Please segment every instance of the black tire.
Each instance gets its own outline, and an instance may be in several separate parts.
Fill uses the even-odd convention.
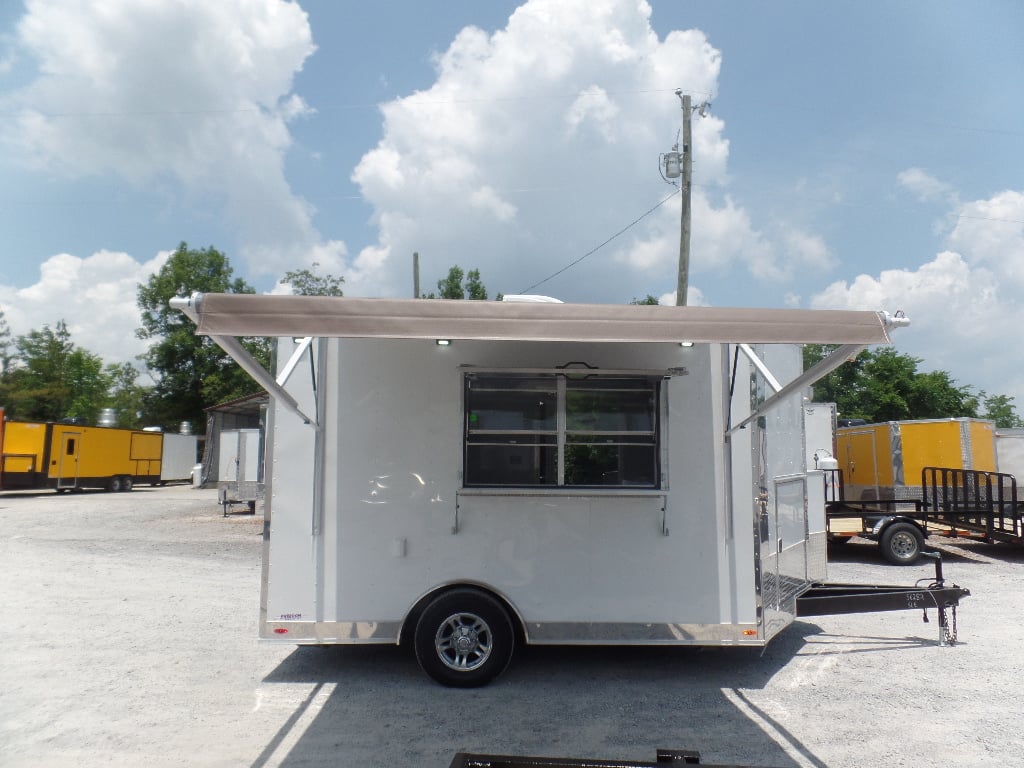
[[[417,660],[425,673],[442,685],[463,688],[484,686],[502,673],[511,661],[515,643],[515,634],[508,613],[496,599],[478,590],[463,588],[445,593],[433,600],[425,609],[416,623],[414,644]]]
[[[133,488],[133,481],[132,477],[128,476],[123,476],[122,479],[121,491],[126,492],[130,492]]]
[[[111,492],[118,492],[122,490],[122,478],[119,476],[114,476],[109,479],[107,485],[107,490]]]
[[[924,548],[924,535],[914,524],[901,522],[889,525],[884,531],[880,540],[880,545],[883,557],[892,564],[901,565],[911,565],[918,560]]]

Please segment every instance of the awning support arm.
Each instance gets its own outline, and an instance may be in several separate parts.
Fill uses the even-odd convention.
[[[774,376],[763,361],[759,358],[749,344],[745,343],[738,344],[740,349],[765,379],[770,388],[777,394],[782,388],[782,385],[776,380]]]
[[[728,430],[728,435],[742,428],[768,411],[778,402],[796,391],[806,388],[842,365],[865,349],[868,345],[858,344],[851,344],[838,347],[835,351],[799,376],[778,390],[764,401],[746,418]],[[755,361],[755,365],[760,372],[761,368]],[[752,362],[756,359],[756,355],[751,358]]]
[[[317,421],[303,413],[297,402],[273,377],[241,344],[236,338],[229,336],[209,336],[230,356],[256,381],[282,405],[300,418],[305,423],[317,427]]]
[[[234,336],[211,336],[209,337],[230,356],[258,383],[287,409],[297,416],[305,423],[318,428],[318,422],[305,415],[299,407],[297,402],[283,387],[303,354],[311,346],[312,337],[304,338],[282,371],[280,380],[276,380],[241,344]],[[198,325],[199,315],[198,307],[203,297],[202,293],[194,292],[188,297],[172,297],[168,304],[183,313]]]

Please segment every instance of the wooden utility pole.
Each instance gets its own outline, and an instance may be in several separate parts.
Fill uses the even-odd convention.
[[[687,304],[691,217],[691,191],[692,169],[691,134],[691,117],[692,111],[691,96],[682,94],[678,89],[675,94],[681,98],[683,115],[681,157],[681,188],[682,204],[680,230],[680,239],[676,306],[683,306]]]
[[[413,297],[418,299],[420,296],[420,286],[419,263],[419,256],[418,252],[414,252],[413,257],[414,292]]]

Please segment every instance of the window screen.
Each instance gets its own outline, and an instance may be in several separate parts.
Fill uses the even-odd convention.
[[[464,477],[466,486],[497,486],[550,487],[567,486],[658,487],[661,479],[658,464],[658,425],[660,378],[588,375],[580,378],[565,374],[534,375],[472,374],[466,377],[465,408],[465,458]]]

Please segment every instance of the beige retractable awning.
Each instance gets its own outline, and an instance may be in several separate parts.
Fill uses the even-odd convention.
[[[178,298],[171,302],[196,320],[198,334],[217,336],[255,336],[416,338],[433,339],[612,342],[684,342],[868,344],[889,343],[887,314],[873,311],[770,309],[481,301],[470,301],[235,294],[197,294],[188,299]]]

